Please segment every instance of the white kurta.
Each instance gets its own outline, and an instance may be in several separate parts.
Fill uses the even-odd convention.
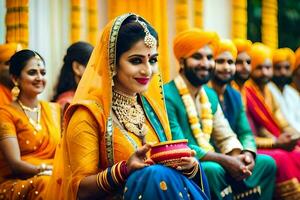
[[[268,86],[272,94],[278,103],[280,107],[281,112],[288,122],[290,126],[297,130],[299,133],[300,131],[300,97],[298,92],[292,87],[288,85],[284,86],[283,92],[281,92],[277,86],[272,82],[268,84]]]

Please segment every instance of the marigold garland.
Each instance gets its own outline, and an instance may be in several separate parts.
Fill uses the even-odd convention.
[[[278,5],[277,0],[263,0],[262,3],[262,42],[268,46],[274,49],[276,49],[278,46],[278,21],[277,17],[278,11]]]
[[[232,3],[232,38],[236,38],[247,39],[247,0],[233,0]]]
[[[179,74],[174,80],[176,86],[179,92],[185,106],[187,113],[191,129],[195,139],[200,147],[207,151],[214,151],[214,150],[213,146],[209,143],[211,135],[213,128],[213,116],[211,108],[211,105],[204,89],[202,87],[199,92],[200,96],[201,112],[196,110],[196,106],[192,97],[183,79]],[[201,123],[200,125],[200,121],[199,123],[198,113],[201,113]],[[201,130],[201,125],[202,124],[202,128]]]

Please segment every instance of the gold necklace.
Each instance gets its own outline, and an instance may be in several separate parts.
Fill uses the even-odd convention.
[[[19,99],[18,102],[24,111],[25,110],[32,112],[37,112],[38,110],[38,106],[33,108],[28,107],[23,104]]]
[[[142,108],[138,103],[137,101],[137,97],[131,97],[121,93],[121,92],[113,90],[112,107],[113,111],[115,112],[116,116],[120,123],[124,126],[126,130],[134,134],[144,141],[145,137],[146,134],[148,129],[146,124],[145,123],[145,117],[144,112]]]
[[[39,103],[38,106],[34,108],[32,108],[25,106],[19,99],[18,102],[22,109],[29,121],[32,126],[34,127],[35,131],[39,132],[40,130],[41,132],[42,128],[40,121],[41,113],[41,107]],[[37,113],[37,119],[36,121],[29,116],[26,112],[27,111],[34,113]]]

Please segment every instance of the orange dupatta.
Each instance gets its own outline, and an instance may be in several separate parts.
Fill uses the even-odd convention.
[[[248,112],[255,118],[255,121],[260,123],[261,124],[259,125],[264,127],[271,133],[276,137],[278,137],[281,133],[281,129],[278,122],[277,121],[273,116],[272,110],[271,109],[267,103],[266,105],[264,98],[261,93],[256,84],[250,78],[245,84],[244,88],[246,96],[246,103]],[[267,90],[267,88],[264,89]]]
[[[105,141],[106,145],[113,145],[111,140],[112,136],[113,128],[111,112],[112,92],[112,87],[113,83],[112,78],[116,65],[116,47],[118,32],[124,20],[133,14],[125,14],[108,23],[102,31],[100,38],[92,54],[85,71],[76,91],[74,98],[71,104],[68,108],[65,115],[65,126],[64,130],[66,130],[74,112],[80,107],[88,110],[90,114],[94,117],[99,128],[99,139],[105,137]],[[54,169],[52,181],[48,190],[49,197],[55,197],[59,199],[76,199],[79,185],[84,175],[77,176],[74,178],[70,166],[68,165],[70,157],[67,151],[68,140],[64,136],[58,149],[55,159]],[[147,92],[146,92],[141,95],[145,96],[158,118],[164,130],[167,139],[171,141],[171,135],[165,107],[162,86],[163,82],[159,73],[154,75],[151,81]],[[111,166],[112,164],[107,155],[107,157],[100,166]],[[108,149],[106,151],[98,153],[109,154]],[[66,135],[72,135],[72,133],[67,132]],[[85,173],[77,173],[81,175]]]

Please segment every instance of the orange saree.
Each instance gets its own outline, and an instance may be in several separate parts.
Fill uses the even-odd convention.
[[[0,84],[0,105],[2,105],[9,104],[12,100],[12,98],[10,90],[6,87],[4,85]]]
[[[41,122],[42,128],[40,131],[36,131],[30,123],[26,115],[21,110],[17,109],[14,105],[10,104],[0,107],[0,140],[10,137],[16,137],[19,145],[21,157],[22,160],[34,165],[39,165],[43,163],[52,165],[56,147],[60,138],[60,108],[58,104],[56,104],[45,102],[40,102],[41,106]],[[0,156],[0,199],[19,199],[23,198],[30,199],[44,199],[44,195],[47,184],[50,177],[48,176],[36,176],[23,180],[14,177],[9,165],[1,153]]]

